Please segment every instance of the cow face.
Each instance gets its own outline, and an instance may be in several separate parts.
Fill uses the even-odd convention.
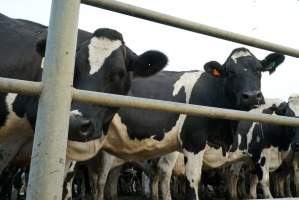
[[[276,110],[276,114],[290,117],[294,117],[299,118],[299,94],[294,94],[289,97],[288,103],[285,102],[279,105],[279,106]],[[299,151],[299,127],[288,127],[288,131],[290,131],[294,137],[291,146],[294,151]]]
[[[215,61],[211,61],[204,66],[205,71],[209,73],[216,78],[223,78],[224,84],[224,89],[227,96],[234,107],[238,109],[244,110],[248,110],[255,107],[260,104],[264,104],[264,98],[261,91],[261,72],[267,71],[272,74],[278,66],[284,61],[284,56],[277,53],[273,53],[267,56],[264,60],[260,61],[248,50],[244,48],[239,48],[232,51],[232,52],[224,64],[222,65]]]
[[[127,94],[130,88],[131,78],[139,76],[144,77],[152,75],[161,70],[167,63],[167,58],[164,54],[157,51],[148,51],[139,56],[129,49],[124,43],[122,35],[117,31],[105,28],[96,30],[91,38],[85,42],[77,49],[76,56],[74,82],[74,87],[82,90],[86,90],[98,92],[110,93],[123,95]],[[105,133],[113,116],[117,112],[117,108],[85,104],[77,102],[73,102],[71,106],[70,124],[69,131],[69,139],[77,141],[86,141],[99,138]]]

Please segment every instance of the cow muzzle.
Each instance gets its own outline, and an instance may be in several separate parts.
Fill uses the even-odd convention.
[[[264,98],[262,92],[258,90],[259,91],[250,91],[242,92],[240,101],[242,105],[250,109],[254,108],[260,105],[265,103]]]
[[[95,125],[92,121],[88,119],[83,117],[84,116],[72,114],[70,117],[69,132],[68,139],[70,140],[83,142],[88,141],[94,139],[95,131]]]

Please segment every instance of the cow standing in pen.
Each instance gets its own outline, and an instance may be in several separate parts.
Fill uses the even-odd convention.
[[[165,67],[168,61],[167,57],[163,53],[151,50],[139,55],[133,52],[129,47],[125,45],[122,34],[114,30],[106,28],[96,30],[93,34],[83,31],[79,31],[78,38],[78,44],[76,55],[73,86],[79,89],[125,95],[129,91],[132,79],[136,77],[144,77],[151,76]],[[46,34],[46,27],[29,21],[13,19],[1,14],[0,15],[0,77],[13,78],[32,81],[41,81],[42,77],[43,59],[45,48],[45,40],[41,40]],[[0,97],[0,173],[8,165],[28,139],[32,137],[37,113],[38,97],[34,97],[23,95],[1,92]],[[81,160],[87,159],[93,156],[89,151],[96,152],[101,146],[102,140],[107,131],[108,126],[115,113],[119,109],[110,107],[86,104],[77,102],[73,102],[71,106],[69,129],[69,136],[67,154],[68,158]],[[92,140],[98,140],[93,147],[85,149],[81,144],[92,141]]]
[[[168,170],[173,168],[176,158],[174,151],[183,151],[186,167],[187,190],[185,199],[198,199],[198,184],[200,179],[204,153],[207,144],[216,147],[221,147],[223,153],[227,152],[232,145],[238,122],[232,120],[212,119],[206,117],[190,116],[183,114],[166,113],[157,111],[142,110],[121,108],[114,117],[109,127],[107,136],[103,146],[104,150],[114,155],[129,161],[137,161],[149,159],[161,156],[157,165],[162,184],[162,189],[163,199],[170,199],[169,183],[171,172]],[[244,48],[238,48],[231,53],[225,63],[222,65],[215,61],[207,62],[204,67],[205,71],[175,72],[163,71],[152,77],[142,81],[137,79],[132,82],[132,87],[129,95],[138,97],[149,98],[216,107],[222,108],[243,110],[247,111],[259,105],[264,103],[263,95],[260,90],[261,86],[261,73],[265,71],[274,72],[277,66],[283,62],[284,56],[280,54],[274,53],[267,56],[264,60],[260,61],[248,50]],[[106,177],[108,167],[106,166],[98,169],[105,169],[105,172],[99,170],[99,177]],[[103,198],[103,188],[100,188],[98,199]],[[94,182],[96,185],[99,181],[95,175]],[[105,161],[104,166],[110,163]]]

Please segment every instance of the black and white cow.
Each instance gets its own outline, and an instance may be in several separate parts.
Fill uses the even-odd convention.
[[[261,181],[264,194],[268,197],[272,197],[269,187],[269,176],[270,171],[274,171],[279,168],[282,163],[290,166],[294,166],[295,171],[297,171],[296,166],[298,167],[298,146],[296,145],[299,133],[299,127],[291,127],[279,125],[262,124],[258,123],[253,124],[249,125],[252,133],[247,134],[252,136],[250,141],[247,140],[247,148],[244,144],[246,141],[241,141],[251,155],[253,163],[255,164],[254,168],[254,172],[255,176],[253,178],[250,193],[250,197],[256,197],[256,189],[258,181]],[[271,108],[276,114],[291,117],[299,117],[299,94],[290,96],[288,102],[283,102],[277,107]],[[248,126],[244,125],[244,131]],[[299,172],[295,173],[297,177]]]
[[[173,168],[176,158],[173,154],[169,155],[164,155],[176,151],[180,151],[184,153],[186,165],[186,177],[188,181],[187,195],[185,199],[197,199],[197,189],[201,174],[202,161],[205,150],[206,144],[210,144],[214,146],[222,147],[224,152],[228,150],[232,143],[238,122],[232,120],[212,119],[204,117],[187,116],[183,114],[166,113],[155,111],[131,109],[121,108],[114,117],[109,127],[107,136],[103,146],[104,150],[114,155],[122,158],[126,160],[142,160],[149,159],[161,156],[160,161],[161,168]],[[132,87],[129,95],[178,102],[232,109],[248,110],[264,102],[263,96],[260,90],[261,86],[261,72],[266,71],[273,72],[279,64],[283,62],[285,56],[275,53],[268,55],[264,60],[260,61],[248,50],[244,48],[239,48],[232,51],[225,63],[222,65],[215,61],[209,62],[204,66],[206,72],[199,71],[177,72],[163,71],[154,76],[141,81],[137,79],[132,82]],[[168,194],[170,191],[167,191],[162,194]]]
[[[76,54],[74,77],[73,86],[79,89],[125,95],[129,91],[132,78],[137,77],[146,77],[154,74],[162,69],[167,63],[167,58],[164,54],[157,51],[147,51],[139,56],[126,46],[121,33],[111,29],[105,28],[96,30],[93,34],[79,30],[78,39],[78,46]],[[12,19],[4,15],[0,15],[0,77],[13,78],[32,81],[41,81],[41,77],[43,64],[42,60],[45,48],[45,40],[40,40],[41,35],[45,36],[46,27],[29,21]],[[0,173],[17,152],[27,138],[32,136],[35,125],[38,101],[38,97],[33,97],[8,93],[0,93]],[[114,114],[117,110],[117,108],[106,107],[73,102],[71,106],[69,131],[68,154],[69,158],[74,159],[86,159],[82,153],[86,153],[90,150],[81,148],[80,143],[103,137]],[[98,143],[92,150],[96,151],[102,146]]]

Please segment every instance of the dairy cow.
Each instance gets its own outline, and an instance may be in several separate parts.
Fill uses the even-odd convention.
[[[295,171],[297,171],[298,161],[297,153],[299,149],[297,141],[299,133],[298,127],[291,127],[279,125],[260,124],[251,124],[252,136],[251,141],[247,141],[248,145],[248,151],[251,155],[253,163],[255,163],[254,170],[255,175],[253,178],[250,193],[251,197],[256,197],[256,189],[258,181],[261,181],[263,191],[266,197],[272,197],[269,187],[269,176],[270,171],[274,171],[280,167],[282,163],[288,166],[294,166]],[[278,107],[274,108],[276,114],[291,117],[298,117],[299,113],[299,94],[295,94],[290,96],[288,102],[281,103]],[[291,167],[284,169],[285,170],[291,170]],[[298,171],[295,175],[298,176]],[[296,185],[298,182],[296,180]]]
[[[155,111],[131,109],[121,108],[114,117],[109,127],[107,136],[103,146],[104,150],[114,155],[122,158],[126,160],[133,160],[138,161],[162,156],[159,163],[162,170],[174,166],[176,158],[173,154],[169,155],[164,155],[178,150],[184,153],[186,168],[186,178],[188,182],[187,187],[186,199],[198,199],[197,189],[201,174],[201,170],[206,144],[219,147],[226,153],[233,142],[234,135],[238,123],[232,120],[212,119],[204,117],[187,116],[183,114],[166,113]],[[178,72],[163,71],[154,76],[141,81],[137,79],[132,82],[132,87],[129,95],[140,97],[164,100],[223,108],[244,110],[248,110],[264,102],[263,96],[260,90],[261,84],[261,74],[265,71],[274,72],[277,66],[283,62],[285,56],[275,53],[270,54],[263,60],[259,60],[247,49],[243,48],[239,48],[232,51],[225,63],[222,65],[215,61],[207,62],[204,67],[205,72],[200,71]],[[163,191],[164,198],[170,198],[170,191]]]
[[[126,46],[121,33],[107,28],[97,29],[94,33],[83,32],[79,31],[78,47],[76,53],[74,77],[73,86],[79,89],[101,92],[119,94],[125,95],[129,91],[132,78],[137,77],[146,77],[156,73],[164,67],[167,63],[167,58],[163,53],[156,51],[148,51],[140,55],[133,52],[130,48]],[[29,21],[13,19],[4,15],[0,15],[0,77],[13,78],[32,81],[41,81],[41,77],[43,65],[43,59],[45,48],[45,40],[41,40],[41,36],[45,36],[46,27]],[[38,101],[38,97],[33,97],[1,92],[0,97],[0,173],[6,165],[7,165],[27,139],[31,137],[35,124]],[[83,103],[73,102],[71,106],[69,130],[68,155],[70,159],[87,159],[83,153],[89,152],[89,149],[82,149],[79,143],[101,138],[106,132],[109,124],[117,108],[84,104]],[[102,145],[98,143],[91,149],[97,151]]]

